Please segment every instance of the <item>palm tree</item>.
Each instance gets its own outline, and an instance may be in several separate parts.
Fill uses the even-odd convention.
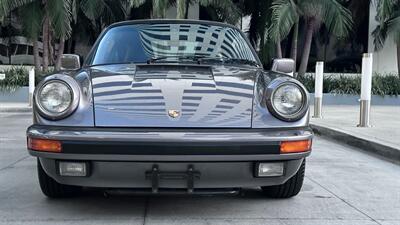
[[[188,11],[188,7],[190,3],[189,0],[176,0],[177,14],[177,19],[187,19],[188,15],[187,13]]]
[[[0,18],[4,18],[4,15],[18,8],[20,12],[19,14],[22,19],[23,31],[33,43],[34,49],[34,60],[36,69],[39,68],[38,56],[39,56],[37,44],[38,39],[41,31],[43,45],[42,70],[47,71],[48,70],[50,55],[53,57],[50,53],[52,48],[50,44],[53,35],[60,40],[59,47],[56,58],[56,68],[60,68],[60,61],[64,48],[64,41],[71,35],[71,27],[70,25],[72,16],[71,11],[71,0],[65,0],[61,1],[57,0],[2,0],[0,3]]]
[[[0,3],[0,23],[2,23],[4,19],[9,13],[10,12],[17,8],[27,4],[35,0],[1,0]]]
[[[248,37],[253,47],[258,50],[259,57],[264,65],[268,65],[270,63],[273,56],[276,55],[275,49],[275,45],[266,37],[268,34],[266,31],[271,22],[271,12],[270,8],[271,6],[272,0],[241,0],[235,1],[240,11],[240,17],[249,16],[250,18],[249,26],[247,31]]]
[[[15,29],[12,25],[11,17],[12,11],[22,6],[31,2],[33,0],[0,0],[0,35],[4,35],[4,33],[6,33],[9,41],[10,34],[14,33]],[[8,23],[7,29],[2,27],[5,23]],[[11,56],[9,59],[9,63],[11,63]],[[10,19],[7,21],[6,17]]]
[[[66,0],[62,1],[56,0],[46,0],[52,3],[49,8],[51,8],[50,15],[51,21],[53,21],[52,28],[56,36],[59,40],[59,49],[57,53],[55,66],[56,70],[60,68],[61,59],[64,49],[65,40],[71,37],[73,31],[71,25],[76,25],[78,21],[78,15],[83,14],[92,23],[91,27],[87,27],[83,29],[94,30],[97,37],[105,27],[112,23],[123,20],[126,18],[129,7],[127,0],[122,0],[118,1],[112,0]],[[85,19],[81,17],[80,19]]]
[[[397,48],[397,62],[399,77],[400,75],[400,0],[376,0],[376,4],[377,12],[376,18],[379,24],[372,33],[374,37],[374,46],[377,51],[382,49],[388,36],[392,38],[396,44]]]
[[[139,7],[144,4],[150,1],[152,5],[152,18],[165,18],[166,11],[171,4],[172,3],[168,0],[127,0],[130,6],[133,7]]]
[[[55,69],[58,70],[60,69],[61,55],[63,54],[64,48],[65,40],[69,38],[71,34],[72,8],[71,0],[65,0],[61,1],[57,0],[41,0],[42,5],[43,9],[43,22],[42,26],[43,46],[43,70],[44,72],[48,71],[49,59],[53,59],[53,55],[50,46],[53,36],[59,40],[58,46],[58,50],[56,54],[55,65]]]
[[[152,6],[152,18],[165,18],[165,12],[171,5],[175,4],[177,9],[177,13],[176,18],[179,19],[188,19],[188,13],[189,5],[197,3],[205,7],[211,7],[218,10],[222,11],[222,14],[226,13],[232,19],[227,22],[232,22],[233,19],[235,23],[239,19],[241,14],[239,10],[232,0],[126,0],[129,1],[131,6],[138,7],[146,3],[151,2]]]
[[[253,0],[240,0],[238,4],[243,16],[250,16],[250,20],[248,32],[249,38],[252,45],[256,48],[260,39],[264,36],[266,28],[267,21],[269,17],[266,17],[271,1],[263,0],[265,1]]]
[[[18,7],[18,12],[23,29],[23,33],[27,38],[28,40],[32,42],[33,46],[34,65],[37,72],[41,71],[40,65],[41,65],[39,56],[38,41],[42,27],[43,12],[41,5],[39,1],[35,1],[27,4],[19,8]]]
[[[4,15],[18,7],[19,16],[23,27],[23,32],[27,37],[33,43],[35,67],[38,71],[40,67],[38,46],[38,40],[41,33],[42,35],[43,48],[42,67],[42,71],[47,71],[50,61],[55,61],[55,68],[60,70],[61,57],[64,51],[65,42],[72,34],[72,20],[76,24],[78,15],[82,14],[92,22],[91,26],[95,29],[95,33],[99,34],[104,27],[116,21],[125,19],[127,6],[127,0],[120,1],[104,0],[13,0],[2,0],[0,3],[0,18],[4,18]],[[58,45],[58,50],[54,55],[51,43],[53,38],[59,40]]]
[[[126,19],[130,8],[129,0],[121,0],[117,1],[113,0],[73,0],[72,4],[73,6],[72,11],[73,21],[73,25],[76,30],[80,30],[83,32],[88,31],[86,30],[94,31],[93,37],[96,38],[100,34],[103,29],[112,23]]]
[[[273,13],[272,18],[273,22],[269,30],[270,38],[275,42],[284,39],[294,27],[294,33],[293,38],[297,39],[297,24],[300,18],[304,19],[306,26],[305,41],[303,51],[302,58],[298,74],[301,76],[305,74],[307,67],[314,31],[317,30],[324,24],[328,31],[339,38],[347,37],[352,26],[352,14],[336,0],[303,0],[299,1],[291,0],[275,0],[272,6]],[[294,44],[291,46],[294,47],[298,45]],[[293,49],[293,58],[295,57]],[[296,40],[291,42],[297,42]]]

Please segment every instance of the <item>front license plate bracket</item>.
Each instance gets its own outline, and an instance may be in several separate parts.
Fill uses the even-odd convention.
[[[195,179],[200,179],[200,172],[195,170],[193,165],[188,165],[187,170],[184,172],[174,172],[160,171],[158,164],[154,164],[151,170],[145,172],[146,179],[150,179],[151,180],[152,190],[153,193],[158,193],[160,180],[186,180],[187,184],[187,192],[189,193],[193,193],[194,189],[194,183]]]

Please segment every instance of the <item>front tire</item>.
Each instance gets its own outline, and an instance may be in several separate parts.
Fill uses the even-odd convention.
[[[261,187],[265,195],[272,198],[289,198],[297,195],[300,191],[302,187],[305,173],[305,170],[306,160],[304,159],[299,169],[295,175],[287,181],[284,183],[280,185],[269,186]]]
[[[57,198],[72,197],[78,195],[81,191],[81,187],[68,185],[64,185],[57,182],[54,179],[47,175],[42,166],[39,159],[37,159],[37,165],[38,175],[40,187],[44,195],[45,195],[50,198]]]

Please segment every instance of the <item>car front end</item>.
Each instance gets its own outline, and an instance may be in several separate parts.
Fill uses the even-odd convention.
[[[145,190],[152,193],[161,193],[173,190],[188,193],[194,193],[209,190],[235,189],[249,187],[261,187],[273,197],[290,197],[296,195],[300,189],[304,175],[305,159],[311,152],[313,134],[308,125],[309,117],[309,99],[308,92],[301,83],[289,76],[271,71],[263,71],[259,60],[243,35],[235,28],[217,23],[186,21],[151,21],[118,24],[110,27],[99,39],[89,56],[87,65],[76,71],[59,73],[46,77],[38,86],[34,94],[34,124],[27,129],[28,152],[38,158],[39,178],[43,192],[50,197],[58,197],[70,194],[81,187],[96,187],[110,189],[120,189]],[[144,54],[149,54],[145,43],[151,43],[152,54],[169,45],[178,47],[174,51],[188,51],[175,38],[182,41],[193,39],[182,44],[202,52],[204,39],[209,39],[205,46],[216,45],[221,49],[221,57],[199,56],[181,58],[182,56],[147,57],[146,60],[136,59],[129,62],[105,58],[105,47],[121,42],[127,36],[141,40]],[[192,30],[201,36],[194,37],[181,35],[174,37],[173,30]],[[222,33],[231,41],[229,45],[239,46],[235,51],[227,49],[227,44],[221,37]],[[232,54],[247,58],[232,61]],[[158,31],[163,27],[168,26],[168,31]],[[154,38],[160,38],[161,42],[155,43]],[[117,57],[129,57],[120,53]],[[214,32],[206,37],[201,35]],[[152,38],[152,42],[145,41]]]

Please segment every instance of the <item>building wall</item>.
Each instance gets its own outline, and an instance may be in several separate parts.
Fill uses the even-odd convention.
[[[369,25],[369,30],[368,51],[373,54],[373,71],[380,73],[397,73],[397,58],[396,45],[394,41],[389,37],[388,37],[386,41],[383,49],[378,52],[374,51],[373,37],[371,34],[378,24],[378,23],[375,19],[376,15],[376,11],[375,4],[371,4],[370,8]]]

